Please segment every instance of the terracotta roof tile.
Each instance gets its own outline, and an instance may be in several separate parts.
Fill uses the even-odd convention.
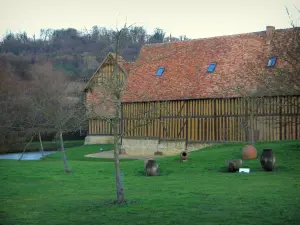
[[[133,67],[135,63],[133,62],[128,62],[124,61],[123,66],[126,70],[128,74],[130,71]]]
[[[255,88],[255,78],[245,74],[245,64],[251,62],[264,69],[269,56],[265,55],[268,48],[266,44],[266,31],[259,32],[201,39],[188,41],[174,42],[158,44],[144,45],[137,60],[135,65],[131,71],[127,81],[127,87],[123,97],[123,102],[186,99],[221,97],[220,89],[227,85],[234,85],[240,82],[248,84],[250,88]],[[215,71],[212,73],[205,72],[212,61],[217,63]],[[162,76],[155,76],[158,67],[166,67]],[[237,80],[237,75],[242,75],[245,77],[241,80]],[[267,57],[262,62],[257,60],[262,56]],[[228,93],[228,97],[234,96],[234,93]],[[276,32],[283,32],[286,30],[276,30]]]

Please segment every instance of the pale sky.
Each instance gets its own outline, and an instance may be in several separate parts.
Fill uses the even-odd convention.
[[[265,30],[266,26],[271,25],[277,29],[290,27],[289,20],[285,10],[286,5],[296,17],[295,5],[300,10],[300,4],[299,0],[149,0],[145,1],[141,0],[53,0],[0,0],[0,39],[7,32],[11,31],[13,32],[26,31],[30,37],[35,33],[38,37],[41,28],[67,28],[71,27],[80,30],[84,28],[90,29],[95,25],[111,28],[116,27],[116,23],[120,28],[127,20],[127,24],[134,24],[140,26],[144,26],[149,33],[156,27],[160,27],[173,36],[186,35],[190,38],[200,38],[251,32]]]

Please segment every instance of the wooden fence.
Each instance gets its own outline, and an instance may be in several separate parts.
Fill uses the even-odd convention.
[[[263,141],[286,140],[295,140],[300,139],[300,96],[280,96],[282,97],[245,98],[215,99],[179,100],[170,101],[131,103],[123,103],[122,108],[122,117],[120,121],[120,130],[124,137],[141,138],[145,137],[150,138],[156,138],[160,140],[183,140],[187,143],[192,142],[212,143],[213,142],[235,142],[248,141],[252,121],[255,136],[255,140]],[[109,121],[90,120],[89,125],[89,135],[112,135],[112,128]]]

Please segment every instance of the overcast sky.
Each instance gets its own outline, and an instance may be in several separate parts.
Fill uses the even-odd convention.
[[[155,27],[159,27],[165,30],[167,35],[172,34],[172,36],[186,35],[191,38],[200,38],[250,32],[265,30],[266,25],[272,25],[276,28],[285,28],[290,27],[288,18],[286,14],[285,5],[290,9],[294,16],[296,16],[296,11],[294,7],[300,8],[300,0],[171,0],[149,0],[145,1],[141,0],[95,0],[0,0],[0,35],[2,38],[5,33],[10,31],[14,32],[25,31],[31,36],[35,33],[38,37],[41,28],[67,28],[72,27],[80,30],[84,28],[90,29],[95,25],[111,28],[124,25],[125,21],[129,24],[135,23],[137,25],[145,27],[148,32],[152,32]]]

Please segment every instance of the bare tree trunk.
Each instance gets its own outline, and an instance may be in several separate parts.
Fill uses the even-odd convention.
[[[44,150],[42,141],[40,132],[37,134],[39,135],[40,149],[42,156],[43,158],[44,156]]]
[[[25,152],[28,147],[32,142],[35,135],[32,135],[30,141],[28,142],[23,150],[23,151],[19,159],[17,160],[20,161],[22,159]]]
[[[60,131],[59,135],[61,148],[62,158],[63,163],[65,170],[66,173],[70,173],[71,171],[68,165],[67,158],[65,152],[63,140],[62,131]]]
[[[119,119],[118,119],[113,123],[114,135],[114,143],[115,147],[114,150],[115,168],[116,178],[115,176],[116,182],[116,186],[117,202],[120,204],[127,202],[125,200],[123,185],[121,181],[120,172],[119,151],[120,153],[120,140],[118,127]],[[118,110],[118,108],[116,113],[118,117],[119,114]]]
[[[121,181],[120,172],[120,167],[119,156],[120,146],[118,142],[118,140],[114,140],[117,141],[115,144],[114,154],[115,162],[116,181],[116,185],[117,201],[119,204],[127,202],[125,200],[123,185]]]
[[[116,185],[117,203],[120,204],[125,203],[124,189],[121,181],[120,166],[119,158],[120,148],[120,142],[121,136],[119,131],[119,127],[121,119],[121,93],[119,89],[120,88],[117,88],[115,95],[117,99],[115,117],[113,120],[113,124],[114,144],[115,145],[114,152],[115,165],[116,181]],[[117,87],[120,87],[119,72],[118,67],[119,41],[119,39],[121,34],[121,30],[117,35],[116,40],[116,51],[115,49],[116,58],[114,64],[114,83]]]

